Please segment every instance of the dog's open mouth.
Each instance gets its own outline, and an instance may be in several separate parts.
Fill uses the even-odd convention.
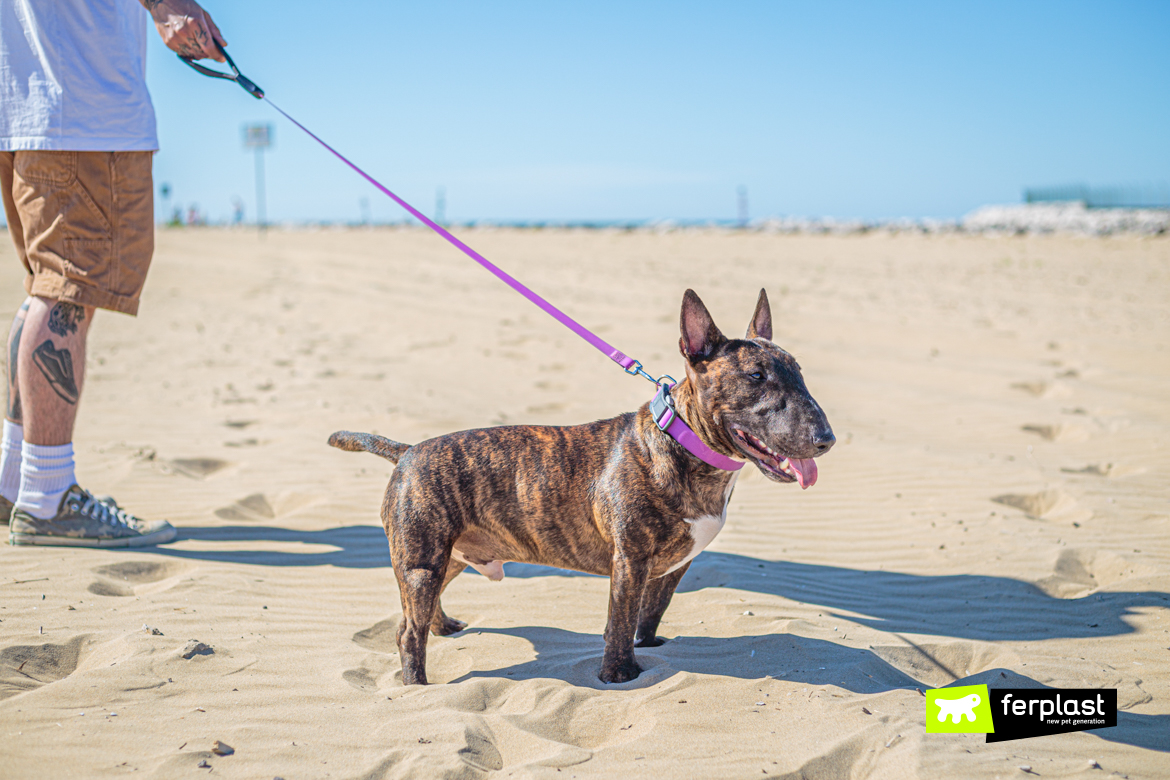
[[[818,472],[816,462],[812,458],[803,459],[786,457],[769,448],[764,442],[739,428],[732,428],[733,432],[741,442],[746,453],[753,458],[762,469],[786,482],[798,482],[802,489],[806,489],[816,484]]]

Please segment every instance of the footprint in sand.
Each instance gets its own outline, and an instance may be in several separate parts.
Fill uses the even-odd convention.
[[[1021,426],[1021,430],[1025,432],[1035,434],[1047,441],[1083,441],[1089,438],[1089,432],[1082,426],[1070,424],[1045,425],[1041,424],[1029,424]]]
[[[230,463],[223,460],[212,458],[181,458],[163,461],[158,461],[160,470],[164,473],[171,473],[178,474],[195,479],[204,479],[228,467]]]
[[[942,687],[962,678],[968,677],[993,667],[1010,665],[1014,658],[1005,658],[1005,651],[994,645],[968,641],[956,641],[910,645],[873,646],[871,649],[876,656],[911,678],[932,687]]]
[[[263,493],[255,493],[241,499],[230,505],[215,510],[214,514],[223,519],[242,521],[253,521],[271,519],[275,518],[276,513]]]
[[[135,587],[163,581],[176,576],[187,570],[188,566],[178,561],[159,562],[147,561],[128,561],[99,567],[92,570],[99,578],[88,586],[88,592],[96,595],[122,597],[135,595]]]
[[[1040,380],[1028,382],[1017,382],[1010,385],[1012,389],[1024,391],[1038,398],[1049,399],[1068,397],[1073,392],[1063,382],[1050,383]]]
[[[356,632],[352,637],[352,641],[366,649],[381,653],[397,653],[396,636],[397,628],[400,616],[396,616],[383,620],[366,629]]]
[[[367,691],[377,691],[379,687],[378,679],[391,674],[397,683],[401,682],[400,664],[397,659],[387,656],[398,653],[395,638],[399,619],[397,615],[355,633],[351,639],[358,645],[377,654],[365,657],[361,667],[344,671],[341,676],[346,682],[358,690]]]
[[[26,692],[65,678],[75,671],[79,663],[82,648],[87,638],[84,634],[71,638],[66,644],[21,645],[6,647],[0,650],[0,700]]]
[[[471,727],[466,727],[464,734],[465,746],[459,749],[457,754],[462,762],[476,769],[483,771],[499,771],[503,769],[504,765],[503,757],[490,738],[490,731],[487,736],[474,732]]]
[[[1099,476],[1109,476],[1113,468],[1113,464],[1109,463],[1105,464],[1090,464],[1081,468],[1061,467],[1062,473],[1077,474],[1085,474]]]
[[[356,669],[348,670],[342,673],[343,679],[351,685],[359,690],[368,691],[376,691],[378,687],[376,680],[370,675],[370,670],[363,667]]]
[[[1041,396],[1047,389],[1047,383],[1039,380],[1034,382],[1019,382],[1013,383],[1009,386],[1013,389],[1021,390],[1035,396]]]
[[[1069,548],[1061,551],[1054,565],[1052,574],[1036,583],[1037,587],[1052,597],[1066,599],[1080,598],[1099,588],[1106,587],[1125,579],[1156,574],[1156,568],[1132,562],[1114,553],[1098,550]]]
[[[251,494],[229,505],[215,510],[214,514],[222,519],[253,522],[268,520],[288,515],[300,510],[320,503],[323,497],[316,494],[282,492],[274,498],[261,493]]]
[[[158,453],[153,447],[143,446],[134,449],[130,456],[131,460],[143,462],[164,474],[177,474],[194,479],[204,479],[232,465],[230,462],[220,459],[203,457],[166,459],[158,457]]]
[[[1068,519],[1073,514],[1088,514],[1084,519],[1092,514],[1080,508],[1074,498],[1059,490],[1045,490],[1036,493],[1022,494],[1005,494],[990,498],[991,501],[1023,511],[1029,517],[1035,519],[1051,519],[1058,516],[1063,519]]]

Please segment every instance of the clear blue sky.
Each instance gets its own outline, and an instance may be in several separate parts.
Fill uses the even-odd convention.
[[[358,0],[343,4],[288,0],[206,1],[239,66],[286,110],[428,214],[434,207],[436,186],[447,188],[447,218],[502,220],[734,219],[737,186],[747,186],[751,216],[955,217],[985,203],[1018,202],[1023,186],[1083,182],[1092,185],[1170,182],[1170,2],[527,2],[454,0],[410,3]],[[156,182],[170,182],[176,204],[196,203],[213,218],[226,218],[237,195],[254,217],[253,162],[240,141],[243,122],[269,120],[275,127],[275,146],[266,159],[270,219],[357,220],[365,197],[376,220],[400,220],[404,213],[264,105],[233,85],[198,76],[152,38],[147,69],[163,146],[155,162]]]

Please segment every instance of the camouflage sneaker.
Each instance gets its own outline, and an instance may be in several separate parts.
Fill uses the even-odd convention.
[[[0,494],[0,524],[8,524],[13,510],[13,503]]]
[[[152,545],[172,541],[177,530],[166,521],[146,522],[117,507],[113,501],[100,501],[75,484],[63,496],[55,518],[39,519],[20,509],[13,510],[10,528],[9,543],[15,545],[70,546],[88,547],[132,547]]]

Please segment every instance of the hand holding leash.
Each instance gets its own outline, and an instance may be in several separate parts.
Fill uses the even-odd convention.
[[[208,13],[194,0],[139,0],[150,13],[165,45],[187,60],[207,58],[220,62],[225,60],[222,47],[228,44]]]

